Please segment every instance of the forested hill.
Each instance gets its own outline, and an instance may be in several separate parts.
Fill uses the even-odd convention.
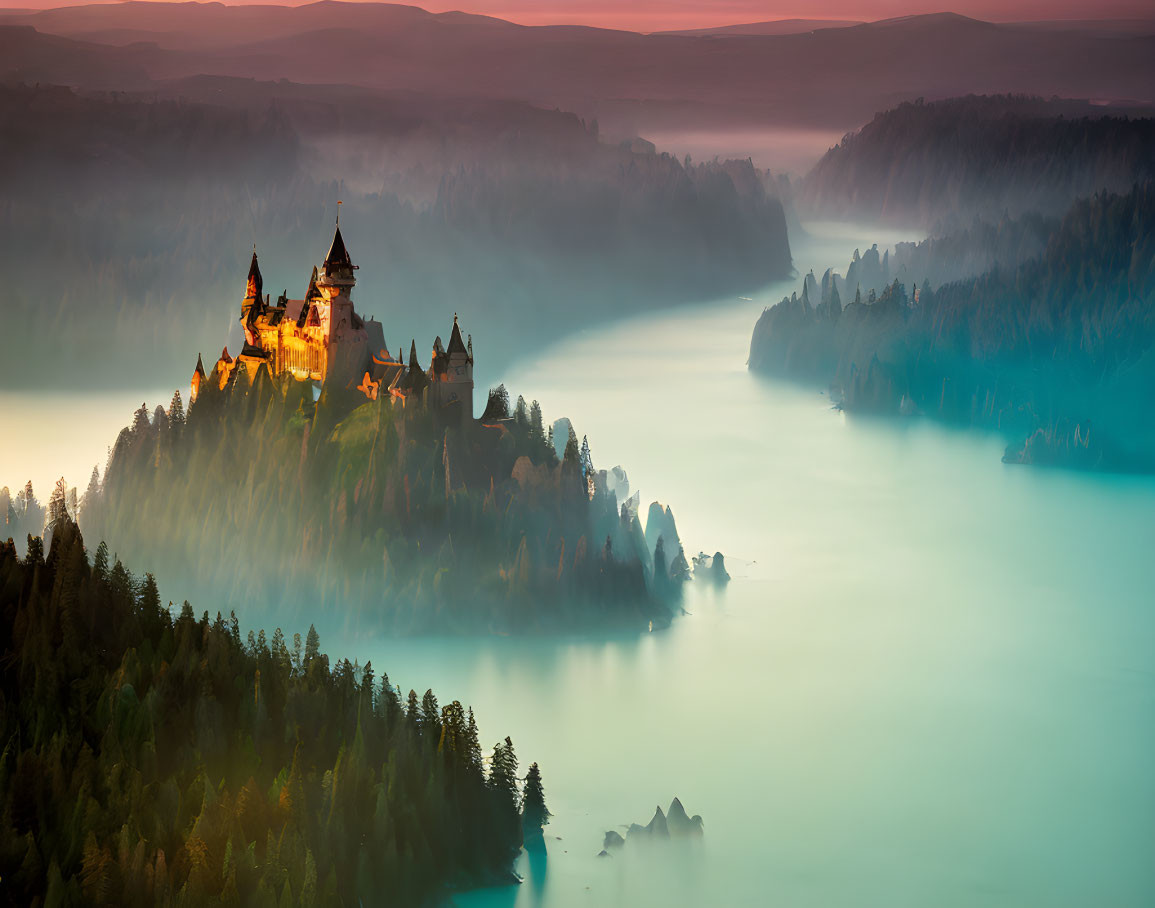
[[[871,220],[881,219],[907,224],[955,227],[978,215],[990,219],[1032,211],[1059,215],[1076,199],[1102,190],[1125,191],[1135,182],[1155,177],[1155,119],[1096,115],[1086,103],[1015,96],[971,96],[929,103],[909,102],[877,116],[828,152],[807,176],[799,193],[799,206],[811,216]]]
[[[219,350],[235,328],[249,256],[257,243],[270,290],[299,298],[326,249],[339,199],[349,252],[360,267],[354,299],[359,311],[383,321],[388,339],[433,338],[427,315],[431,300],[445,313],[457,312],[474,336],[481,376],[495,379],[500,366],[594,320],[750,288],[787,274],[792,266],[783,207],[769,178],[746,161],[695,163],[656,152],[647,142],[629,146],[602,141],[595,123],[523,103],[387,94],[361,89],[199,76],[146,93],[83,93],[58,87],[0,84],[0,262],[5,274],[5,355],[0,358],[0,387],[137,387],[142,374],[163,388],[187,380],[185,365],[174,372],[174,337],[203,352]]]
[[[144,407],[117,440],[101,485],[94,482],[81,507],[81,524],[88,535],[106,540],[124,557],[153,566],[165,589],[254,609],[268,608],[370,631],[400,633],[533,633],[548,629],[617,626],[639,629],[669,622],[689,570],[670,516],[661,541],[646,539],[635,500],[620,502],[610,474],[597,470],[572,429],[554,446],[538,407],[520,400],[511,415],[503,389],[493,394],[484,419],[449,425],[411,399],[404,408],[387,396],[372,402],[329,381],[314,407],[310,385],[260,370],[250,386],[244,368],[220,391],[215,369],[185,419],[179,399],[151,414]]]
[[[893,281],[879,296],[872,291],[852,300],[835,293],[795,295],[764,311],[753,333],[749,363],[751,370],[828,382],[846,409],[897,413],[921,412],[953,422],[995,428],[1009,437],[1008,460],[1107,469],[1155,471],[1155,188],[1147,184],[1123,195],[1103,194],[1077,202],[1053,228],[1039,257],[935,288]]]
[[[39,538],[30,539],[27,558],[18,559],[11,543],[0,544],[0,853],[0,902],[6,905],[428,905],[449,888],[506,879],[522,839],[516,758],[509,738],[497,746],[487,774],[473,716],[457,700],[441,708],[432,692],[403,700],[386,675],[341,661],[331,666],[314,632],[288,646],[281,631],[241,639],[235,618],[195,616],[187,601],[177,615],[162,606],[152,575],[137,580],[101,545],[90,558],[75,524],[58,514],[47,557]],[[541,808],[528,804],[526,835],[540,835]]]

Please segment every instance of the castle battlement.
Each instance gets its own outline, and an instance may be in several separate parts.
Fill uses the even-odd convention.
[[[335,380],[361,392],[371,401],[387,397],[395,404],[426,406],[460,412],[460,419],[473,419],[473,344],[463,340],[455,314],[447,347],[438,335],[433,344],[429,369],[423,369],[418,361],[416,343],[412,341],[407,364],[400,349],[391,354],[385,343],[382,323],[358,314],[351,299],[358,267],[352,263],[338,225],[322,266],[314,267],[302,299],[290,299],[285,291],[274,303],[263,289],[263,279],[254,248],[239,317],[244,331],[244,346],[234,359],[226,347],[207,376],[200,355],[191,380],[190,403],[195,401],[202,384],[214,379],[221,389],[237,377],[237,369],[244,369],[251,381],[263,366],[274,376],[289,374],[293,379],[321,385]]]

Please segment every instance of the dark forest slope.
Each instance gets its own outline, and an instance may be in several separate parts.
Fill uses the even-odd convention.
[[[930,103],[907,103],[881,114],[828,152],[805,179],[797,198],[800,208],[811,216],[890,221],[928,226],[966,222],[976,215],[992,218],[1031,211],[1059,214],[1075,199],[1103,190],[1126,191],[1134,181],[1155,178],[1155,119],[1091,115],[1086,104],[1009,96],[973,96]]]
[[[875,298],[873,291],[854,301],[793,297],[765,310],[754,331],[749,362],[751,370],[829,382],[847,409],[895,413],[921,412],[953,422],[999,429],[1012,441],[1008,460],[1109,469],[1155,471],[1155,191],[1149,183],[1124,195],[1103,194],[1076,203],[1053,228],[1039,257],[993,269],[978,277],[918,290],[896,281]]]
[[[387,676],[342,660],[331,667],[313,632],[288,644],[280,631],[242,639],[235,618],[196,618],[187,602],[177,615],[162,607],[152,575],[138,581],[101,545],[90,558],[74,523],[58,516],[46,558],[39,538],[30,540],[28,558],[19,561],[11,544],[0,544],[0,902],[6,905],[419,905],[443,896],[445,888],[505,879],[522,839],[512,745],[499,744],[487,778],[473,715],[455,701],[441,709],[431,691],[420,702],[411,691],[407,707]]]
[[[543,429],[539,408],[520,405],[511,420],[496,401],[485,420],[448,425],[413,399],[404,408],[387,397],[372,401],[328,383],[314,407],[310,384],[271,377],[263,367],[250,387],[243,368],[223,390],[216,390],[216,369],[184,421],[179,403],[151,415],[144,409],[118,437],[100,488],[86,496],[80,520],[86,533],[106,540],[127,558],[153,565],[165,588],[237,607],[266,608],[278,616],[297,615],[376,633],[531,633],[562,628],[615,626],[634,629],[669,623],[687,568],[671,532],[665,541],[670,553],[657,559],[634,510],[621,509],[607,477],[594,471],[574,436],[562,440],[561,457]]]

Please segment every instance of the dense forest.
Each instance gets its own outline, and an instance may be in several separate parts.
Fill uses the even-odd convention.
[[[1087,103],[1003,95],[963,97],[929,103],[909,102],[882,113],[828,152],[807,176],[796,198],[805,215],[916,224],[941,232],[958,228],[977,216],[992,221],[1029,212],[1059,215],[1076,199],[1102,190],[1125,191],[1135,182],[1155,178],[1155,119],[1097,115]]]
[[[930,414],[953,422],[999,429],[1013,442],[1006,455],[1009,461],[1148,471],[1155,468],[1155,192],[1150,182],[1121,195],[1104,193],[1076,202],[1050,232],[1043,253],[1016,264],[997,265],[979,276],[934,286],[928,281],[906,284],[896,278],[880,294],[856,284],[854,299],[843,299],[834,281],[825,281],[812,297],[815,279],[809,275],[802,291],[766,310],[754,330],[748,363],[752,370],[828,382],[845,409]]]
[[[241,637],[235,615],[197,618],[187,601],[177,614],[162,606],[154,576],[135,577],[101,544],[89,560],[80,531],[63,510],[56,510],[47,555],[41,538],[29,537],[26,558],[19,559],[12,541],[0,545],[0,869],[0,905],[210,904],[268,906],[411,905],[432,903],[445,889],[510,878],[510,866],[523,839],[537,841],[549,816],[536,763],[527,775],[524,796],[519,792],[516,755],[509,737],[495,746],[487,771],[472,712],[456,701],[441,707],[432,691],[404,698],[385,674],[322,654],[315,629],[288,644],[281,630]]]
[[[195,349],[214,352],[226,341],[254,243],[258,244],[269,283],[300,295],[326,246],[339,199],[351,253],[359,266],[358,307],[386,324],[387,336],[424,336],[427,301],[459,313],[477,340],[482,380],[496,379],[498,365],[597,319],[752,287],[789,273],[791,261],[783,205],[774,193],[776,183],[746,161],[696,163],[659,153],[648,143],[602,142],[596,123],[522,103],[386,96],[344,86],[307,86],[204,77],[148,93],[85,93],[54,86],[0,85],[0,262],[5,272],[5,355],[0,358],[0,385],[11,387],[137,386],[141,375],[169,388],[186,377],[173,371],[171,339],[178,333]]]
[[[102,482],[94,478],[80,505],[80,523],[89,536],[107,540],[127,559],[152,565],[166,586],[224,603],[265,603],[281,614],[296,612],[392,632],[532,632],[549,628],[612,624],[634,627],[668,623],[690,571],[668,509],[650,516],[651,538],[645,536],[636,495],[627,500],[618,471],[595,470],[588,445],[569,427],[555,440],[537,405],[519,399],[511,409],[504,387],[494,390],[481,420],[448,423],[414,399],[401,406],[327,383],[314,406],[311,385],[260,369],[251,385],[243,368],[220,390],[215,369],[186,417],[179,394],[168,409],[141,409],[115,442]]]

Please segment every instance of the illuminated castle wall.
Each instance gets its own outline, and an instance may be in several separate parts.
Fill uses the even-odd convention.
[[[434,341],[429,369],[421,369],[414,340],[407,365],[399,348],[394,356],[386,348],[381,322],[364,318],[355,311],[351,298],[357,267],[352,264],[338,225],[328,253],[319,271],[315,266],[303,299],[295,300],[283,295],[273,304],[263,292],[263,280],[254,250],[240,316],[245,342],[235,359],[225,348],[210,375],[206,375],[200,356],[192,377],[191,398],[194,402],[203,383],[214,379],[222,389],[243,368],[251,380],[263,365],[274,375],[291,374],[295,379],[319,383],[338,381],[355,387],[372,400],[387,396],[404,406],[414,403],[459,412],[462,419],[472,419],[473,377],[472,344],[463,340],[455,315],[448,346],[443,346],[439,336]]]

